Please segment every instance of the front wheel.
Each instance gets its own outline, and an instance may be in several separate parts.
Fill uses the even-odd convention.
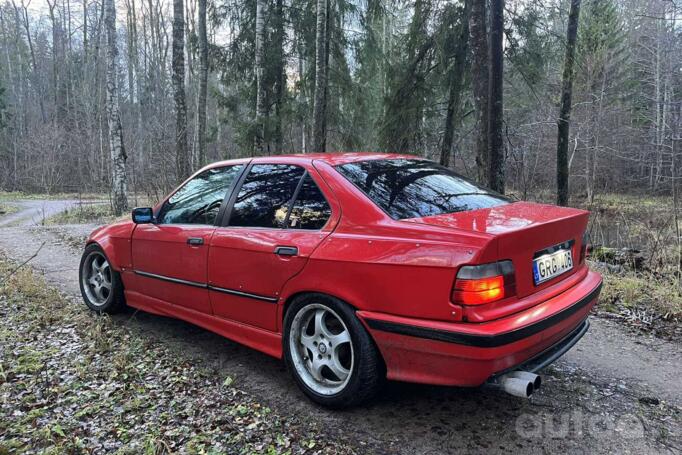
[[[79,278],[81,293],[86,304],[90,309],[111,314],[119,312],[125,308],[125,302],[122,282],[119,274],[112,268],[110,263],[103,250],[96,244],[90,244],[85,249],[81,259],[79,270]]]
[[[377,349],[369,335],[355,315],[354,311],[351,307],[335,298],[320,294],[309,294],[297,298],[287,310],[283,335],[285,360],[298,385],[307,396],[319,404],[333,408],[349,407],[371,399],[376,393],[384,376],[383,365]]]

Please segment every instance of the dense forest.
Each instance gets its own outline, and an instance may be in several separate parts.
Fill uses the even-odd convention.
[[[546,194],[560,201],[614,191],[674,195],[682,170],[682,4],[674,0],[503,0],[415,1],[386,0],[12,0],[0,6],[0,185],[2,189],[38,192],[77,191],[113,192],[115,207],[125,209],[127,192],[160,195],[203,164],[220,159],[266,154],[344,151],[388,151],[417,154],[437,161],[500,191],[512,191],[522,198]]]

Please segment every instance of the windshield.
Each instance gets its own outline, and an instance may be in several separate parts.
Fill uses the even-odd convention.
[[[340,165],[335,167],[340,173],[360,189],[376,204],[394,219],[418,218],[492,207],[509,203],[507,198],[477,185],[469,180],[436,163],[424,160],[396,159],[370,160]]]

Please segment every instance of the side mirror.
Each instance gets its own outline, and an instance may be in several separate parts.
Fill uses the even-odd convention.
[[[132,219],[134,223],[139,224],[145,224],[154,222],[154,216],[152,208],[148,207],[139,207],[133,209],[132,214]]]

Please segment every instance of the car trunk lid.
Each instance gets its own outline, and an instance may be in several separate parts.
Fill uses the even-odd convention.
[[[526,202],[517,202],[484,209],[405,220],[411,222],[478,232],[490,235],[491,239],[487,247],[480,252],[478,258],[480,263],[508,260],[513,260],[515,272],[517,298],[522,298],[562,281],[574,274],[578,268],[582,237],[587,225],[589,212],[578,209]],[[533,278],[533,259],[536,254],[564,242],[570,242],[574,265],[571,270],[537,285]]]

